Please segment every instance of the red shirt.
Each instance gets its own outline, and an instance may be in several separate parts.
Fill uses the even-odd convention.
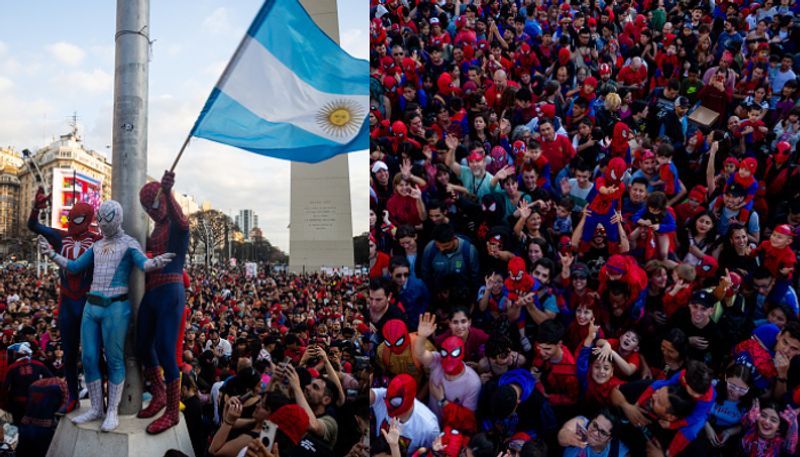
[[[388,255],[382,252],[377,252],[377,260],[374,266],[370,270],[369,275],[370,279],[379,278],[383,276],[383,270],[384,268],[388,270],[390,260]]]
[[[401,196],[398,194],[393,194],[389,199],[386,207],[394,224],[398,226],[406,224],[414,226],[418,225],[422,223],[417,206],[416,200],[410,196]]]
[[[579,394],[579,385],[576,368],[576,362],[573,356],[565,345],[561,344],[562,357],[559,362],[548,361],[544,361],[538,353],[532,364],[540,370],[542,383],[545,390],[548,395],[548,401],[555,406],[576,404]]]
[[[575,151],[570,140],[566,136],[556,133],[554,141],[541,141],[541,147],[543,156],[548,160],[551,166],[551,175],[557,175],[560,170],[564,168],[575,155]]]
[[[763,266],[768,269],[773,276],[778,277],[782,277],[780,270],[787,267],[794,268],[796,261],[796,256],[789,246],[779,249],[774,248],[769,240],[764,240],[755,251],[756,255],[760,255],[763,254]]]

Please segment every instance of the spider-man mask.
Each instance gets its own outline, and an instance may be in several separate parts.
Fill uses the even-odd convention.
[[[442,435],[441,443],[444,448],[441,453],[448,457],[458,457],[461,453],[463,446],[467,444],[469,439],[468,437],[462,434],[457,430],[448,426],[446,426]]]
[[[622,179],[625,172],[627,168],[627,165],[623,159],[619,157],[615,157],[610,160],[605,173],[606,180],[607,180],[609,185],[617,185]]]
[[[784,163],[789,160],[791,153],[791,146],[788,142],[782,141],[776,144],[776,151],[773,155],[774,161],[779,165]]]
[[[464,357],[464,342],[460,337],[452,336],[444,340],[439,354],[442,356],[442,366],[446,374],[452,376],[460,374],[464,369],[464,365],[463,361]]]
[[[407,374],[401,374],[394,377],[389,384],[387,389],[385,401],[387,408],[387,412],[390,417],[395,417],[403,415],[413,407],[417,388],[415,379],[411,376]]]
[[[509,275],[512,280],[517,281],[521,281],[525,274],[525,263],[523,259],[519,256],[515,256],[509,261],[508,266]]]
[[[68,217],[69,222],[67,231],[70,236],[75,237],[87,232],[94,217],[94,210],[87,202],[78,202],[69,210]]]
[[[162,185],[158,182],[150,182],[143,186],[140,191],[140,202],[148,215],[156,222],[160,222],[166,219],[167,215],[166,195],[162,192],[158,193]],[[156,195],[158,195],[159,201],[159,205],[157,209],[153,207],[156,199]]]
[[[410,345],[410,340],[408,330],[406,325],[401,319],[393,319],[386,322],[382,331],[386,348],[395,354],[400,354]]]

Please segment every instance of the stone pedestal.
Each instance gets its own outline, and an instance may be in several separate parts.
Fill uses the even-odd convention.
[[[158,435],[148,435],[144,428],[155,419],[139,419],[134,416],[120,416],[120,425],[116,430],[106,433],[99,430],[101,420],[79,425],[74,424],[68,419],[87,410],[89,401],[84,401],[81,409],[73,412],[61,420],[46,457],[70,457],[74,456],[93,457],[161,457],[170,449],[176,449],[189,456],[195,456],[182,413],[180,424]]]

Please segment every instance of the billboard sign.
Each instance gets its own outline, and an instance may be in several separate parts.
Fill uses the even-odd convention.
[[[71,169],[53,169],[52,208],[51,220],[54,228],[66,230],[68,223],[67,216],[73,205],[78,202],[85,202],[90,204],[96,211],[102,202],[102,181]],[[96,222],[92,222],[93,227],[96,227]]]

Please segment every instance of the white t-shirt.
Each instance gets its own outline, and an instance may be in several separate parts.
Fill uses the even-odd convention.
[[[212,350],[216,356],[216,348],[218,347],[222,347],[223,355],[229,358],[232,354],[232,347],[229,341],[225,340],[227,339],[220,338],[219,343],[213,348],[213,341],[209,340],[207,341],[204,350]]]
[[[400,454],[410,456],[413,452],[422,447],[430,449],[434,440],[440,433],[437,417],[419,400],[415,399],[414,410],[408,421],[402,424],[402,430],[400,438]],[[371,406],[375,415],[376,423],[375,438],[380,437],[382,428],[389,429],[389,418],[385,402],[387,388],[372,388],[376,400]]]

